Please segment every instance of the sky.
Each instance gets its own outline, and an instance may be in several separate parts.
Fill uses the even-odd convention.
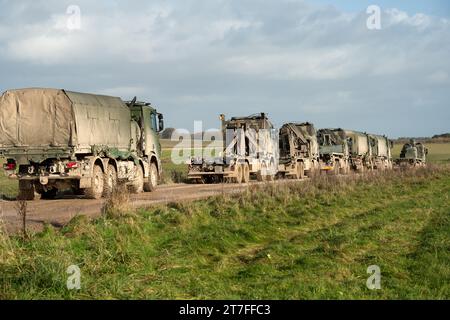
[[[314,1],[292,0],[198,0],[64,1],[48,0],[22,1],[0,0],[0,90],[31,87],[48,87],[118,96],[126,100],[137,96],[139,100],[151,102],[165,115],[166,126],[193,130],[195,121],[203,121],[203,130],[220,127],[219,114],[223,113],[230,117],[266,112],[277,127],[291,121],[310,121],[318,128],[338,127],[388,135],[393,138],[405,136],[429,136],[450,131],[450,2],[439,0],[420,1],[406,0],[340,1],[322,0]],[[380,28],[373,30],[366,27],[372,13],[365,12],[370,4],[380,7]],[[71,5],[77,5],[80,10],[79,20],[76,11],[66,9]]]

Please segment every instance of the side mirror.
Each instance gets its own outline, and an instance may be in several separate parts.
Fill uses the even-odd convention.
[[[164,121],[163,116],[162,114],[158,114],[159,124],[158,123],[159,129],[158,127],[160,133],[161,132],[164,130]]]

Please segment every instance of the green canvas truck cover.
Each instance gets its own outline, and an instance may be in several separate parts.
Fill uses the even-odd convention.
[[[296,138],[300,140],[302,144],[309,144],[310,149],[309,151],[311,155],[317,155],[319,152],[319,147],[317,141],[316,131],[313,125],[310,123],[304,122],[306,123],[288,123],[284,124],[280,130],[280,137],[289,135],[289,131],[292,131]],[[283,152],[294,153],[294,150],[283,150]]]
[[[382,157],[386,157],[386,158],[390,157],[390,151],[389,142],[387,138],[383,136],[377,135],[370,135],[370,136],[373,141],[374,145],[372,145],[372,149],[374,157],[375,156]]]
[[[128,150],[130,146],[131,133],[130,110],[120,98],[105,96],[72,92],[59,89],[30,88],[32,89],[7,90],[0,98],[0,149],[12,149],[17,147],[42,148],[74,148],[75,152],[90,152],[92,146],[97,145],[106,146],[124,151]]]
[[[351,139],[351,143],[349,143],[350,147],[351,147],[350,150],[352,154],[360,156],[367,155],[370,153],[370,150],[368,138],[366,134],[365,133],[349,130],[345,130],[345,133],[347,137]]]

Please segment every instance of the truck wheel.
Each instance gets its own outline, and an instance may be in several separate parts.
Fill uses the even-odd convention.
[[[340,165],[338,161],[335,162],[334,171],[334,175],[339,175],[340,173]]]
[[[267,169],[267,165],[264,163],[263,163],[260,170],[258,170],[257,175],[257,181],[262,182],[266,180]]]
[[[147,192],[151,192],[155,190],[157,186],[158,182],[158,171],[156,166],[155,163],[151,163],[150,167],[149,176],[144,184],[144,191]]]
[[[267,171],[266,169],[267,174],[265,178],[267,179],[265,180],[270,182],[275,180],[275,174],[269,174],[268,166],[267,168],[266,166]],[[273,164],[271,162],[270,166],[273,168]]]
[[[317,169],[315,163],[312,163],[310,168],[311,169],[307,171],[305,175],[310,178],[314,177],[315,176],[317,171],[316,171]]]
[[[233,182],[236,183],[241,184],[243,179],[243,166],[241,165],[237,165],[235,171],[236,169],[236,177],[233,178]]]
[[[139,165],[138,165],[135,179],[132,184],[131,187],[132,194],[133,193],[138,194],[143,192],[144,184],[144,175],[142,167]]]
[[[107,168],[104,179],[104,186],[103,197],[107,197],[112,194],[113,191],[117,184],[117,171],[114,166],[110,164]]]
[[[243,166],[243,183],[249,183],[250,179],[250,173],[249,164],[247,163],[246,162]]]
[[[35,195],[34,190],[35,192],[33,184],[27,181],[19,181],[19,193],[17,199],[20,200],[25,200],[30,201],[34,200]]]
[[[345,169],[344,174],[346,175],[350,174],[350,169],[351,171],[350,166],[347,162],[345,165]]]
[[[298,161],[297,166],[296,170],[297,168],[296,177],[298,179],[303,179],[304,177],[304,166],[303,162],[299,162]]]
[[[264,176],[262,174],[262,170],[259,170],[256,175],[257,181],[261,182],[264,181]]]
[[[102,170],[100,166],[98,165],[94,165],[93,172],[92,181],[92,185],[90,188],[86,188],[85,191],[85,196],[89,199],[99,199],[102,197],[104,186],[104,175]]]

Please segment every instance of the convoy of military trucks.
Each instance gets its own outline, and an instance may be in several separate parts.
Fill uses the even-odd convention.
[[[0,98],[0,157],[6,159],[4,166],[7,175],[19,182],[19,199],[32,200],[37,192],[43,198],[53,198],[58,191],[69,189],[78,194],[84,194],[87,198],[96,199],[109,195],[118,183],[125,184],[133,193],[150,192],[156,188],[162,172],[159,134],[164,128],[163,116],[150,103],[140,102],[135,98],[131,101],[124,101],[119,98],[53,89],[32,88],[6,91]],[[299,179],[321,173],[336,174],[347,174],[353,171],[360,173],[370,170],[388,170],[394,167],[392,155],[393,141],[384,136],[343,129],[324,129],[316,130],[313,124],[289,122],[276,131],[266,113],[244,117],[233,117],[228,120],[221,114],[223,150],[220,154],[209,158],[193,157],[188,160],[188,179],[197,183],[227,182],[238,183],[247,183],[253,178],[259,181],[271,181],[277,178]],[[424,166],[426,161],[427,150],[423,144],[412,141],[404,145],[396,166]]]
[[[255,176],[258,181],[270,181],[277,177],[284,177],[297,179],[322,173],[335,174],[349,174],[352,170],[361,173],[370,170],[384,170],[393,168],[393,161],[391,153],[393,146],[393,141],[384,136],[377,135],[342,129],[321,129],[317,131],[312,123],[285,123],[277,133],[264,112],[260,114],[247,117],[233,118],[230,121],[222,121],[222,131],[224,144],[224,151],[222,156],[214,159],[204,158],[190,158],[188,178],[197,182],[221,181],[225,180],[238,183],[248,182],[251,176]],[[225,115],[220,115],[223,120]]]

